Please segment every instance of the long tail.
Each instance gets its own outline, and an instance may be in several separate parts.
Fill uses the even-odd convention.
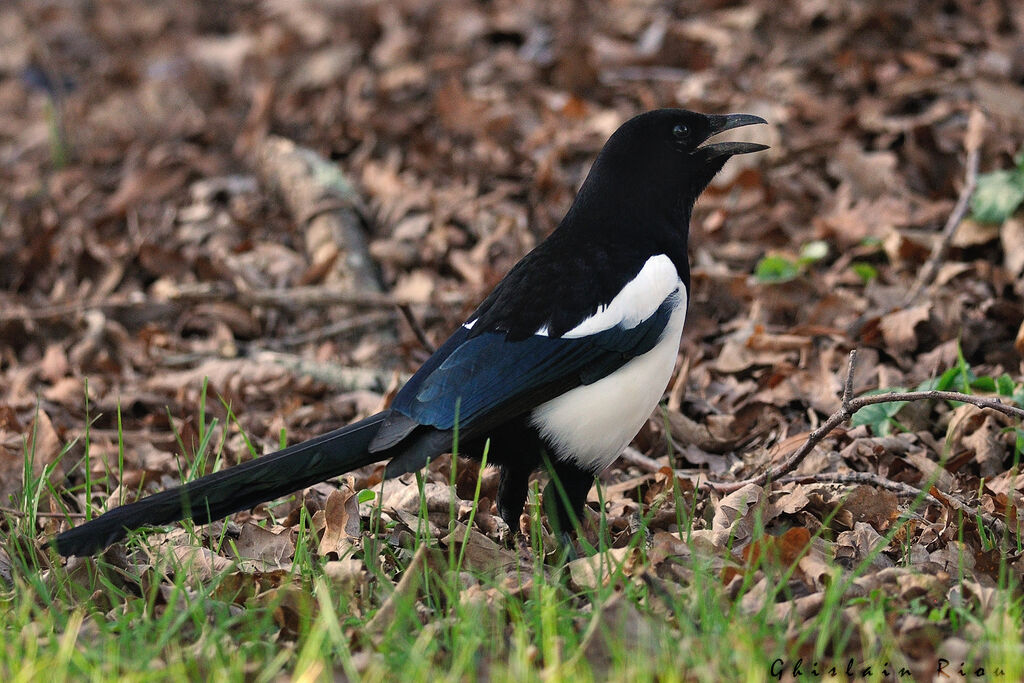
[[[58,535],[54,541],[59,554],[84,556],[95,552],[123,538],[128,531],[147,525],[164,525],[187,517],[204,524],[352,470],[391,457],[389,452],[368,453],[367,447],[388,414],[383,412],[294,446],[203,477],[184,485],[111,510],[97,518]]]

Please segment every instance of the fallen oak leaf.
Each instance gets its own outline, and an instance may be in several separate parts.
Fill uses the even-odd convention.
[[[836,521],[850,528],[854,528],[855,524],[859,522],[866,522],[879,531],[885,531],[899,515],[898,505],[899,499],[895,493],[884,489],[878,489],[865,485],[859,485],[852,490],[842,502],[836,516]]]
[[[569,563],[568,568],[573,582],[579,589],[588,588],[593,589],[606,585],[613,576],[620,575],[624,577],[629,577],[643,571],[645,566],[641,559],[639,552],[636,548],[626,547],[622,548],[613,548],[601,553],[577,559]]]
[[[893,311],[882,316],[879,322],[879,326],[887,351],[897,354],[913,350],[918,344],[916,329],[918,325],[928,320],[930,316],[931,304],[923,304],[915,307]]]
[[[792,565],[805,555],[810,544],[812,536],[809,530],[803,527],[794,527],[778,536],[766,535],[745,546],[742,552],[743,565],[742,570],[732,567],[726,567],[722,574],[723,585],[728,585],[734,577],[742,573],[748,575],[767,566],[778,569],[783,569]]]
[[[242,525],[238,540],[233,544],[239,558],[253,560],[275,567],[280,567],[286,564],[288,560],[294,556],[295,548],[290,536],[284,533],[276,534],[251,522],[247,522]]]
[[[221,600],[244,606],[248,601],[265,592],[283,586],[294,578],[291,571],[284,569],[276,569],[268,572],[258,571],[237,571],[226,574],[213,586],[213,596]]]
[[[449,527],[450,533],[445,537],[441,539],[441,543],[450,548],[454,549],[456,556],[462,560],[461,568],[478,571],[490,574],[507,570],[519,563],[519,556],[502,547],[486,536],[474,529],[468,529],[465,524],[452,520]],[[530,567],[523,567],[528,571]]]
[[[720,548],[730,547],[734,549],[740,548],[750,541],[756,523],[765,524],[769,521],[765,490],[759,486],[750,484],[722,498],[716,506],[711,526],[715,545]]]
[[[1008,452],[1008,449],[1002,438],[1003,427],[997,424],[997,419],[990,415],[985,415],[981,424],[970,434],[964,437],[962,443],[968,448],[974,451],[974,461],[978,464],[980,476],[987,479],[994,477],[1003,471],[1003,461]]]
[[[347,554],[352,545],[352,541],[359,538],[360,534],[358,500],[353,489],[347,483],[331,492],[322,511],[317,511],[314,515],[314,526],[322,531],[317,553],[324,557],[333,556],[340,558]]]
[[[892,562],[881,552],[888,544],[885,538],[878,533],[871,525],[864,522],[856,522],[852,530],[842,532],[837,536],[833,551],[834,560],[846,569],[851,569],[866,558],[873,555],[874,559],[870,568],[875,569],[893,566]]]
[[[663,621],[639,610],[634,602],[625,598],[620,594],[615,594],[606,602],[597,608],[582,638],[580,645],[569,664],[570,666],[581,660],[587,662],[587,666],[604,668],[610,670],[617,660],[617,656],[623,643],[631,643],[636,649],[633,655],[638,656],[654,657],[658,652],[659,635],[665,627]]]

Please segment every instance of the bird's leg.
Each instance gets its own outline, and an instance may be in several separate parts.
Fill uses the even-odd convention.
[[[497,506],[499,514],[509,527],[513,537],[520,533],[520,519],[523,512],[527,496],[529,478],[532,468],[527,468],[507,463],[502,466],[497,495]]]
[[[579,532],[583,518],[583,510],[588,493],[594,481],[594,474],[574,464],[562,461],[549,461],[547,465],[552,478],[543,491],[543,507],[553,532],[569,555],[568,559],[574,559],[573,531]]]

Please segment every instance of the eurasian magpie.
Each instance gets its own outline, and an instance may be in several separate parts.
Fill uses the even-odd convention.
[[[497,510],[512,530],[518,530],[532,472],[545,466],[552,476],[542,495],[550,524],[563,535],[579,520],[594,477],[615,459],[655,409],[674,370],[691,285],[687,252],[689,220],[696,199],[731,156],[768,149],[765,145],[745,142],[703,143],[719,132],[766,121],[750,114],[706,115],[680,109],[662,109],[641,114],[624,123],[606,142],[566,215],[553,233],[515,265],[484,301],[398,392],[390,409],[324,435],[117,508],[57,536],[56,549],[63,555],[87,555],[113,543],[141,525],[164,525],[186,517],[203,524],[374,462],[389,460],[384,476],[392,477],[417,470],[451,449],[457,429],[459,455],[481,459],[486,447],[488,463],[501,467]]]

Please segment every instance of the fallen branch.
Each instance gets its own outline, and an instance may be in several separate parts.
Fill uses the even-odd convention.
[[[51,512],[37,511],[31,514],[38,518],[59,518],[86,519],[85,513],[63,512]],[[0,513],[9,515],[21,518],[29,515],[21,510],[4,506],[0,506]]]
[[[164,294],[170,301],[196,302],[228,299],[244,307],[265,306],[290,309],[325,308],[340,305],[367,308],[378,308],[397,307],[416,302],[375,291],[353,291],[335,285],[315,286],[303,286],[280,289],[242,291],[223,283],[204,283],[191,285],[178,285]],[[446,305],[462,303],[464,296],[459,292],[442,297],[440,303]]]
[[[733,492],[749,484],[764,485],[768,482],[777,480],[797,467],[802,460],[813,450],[815,446],[841,424],[847,421],[859,410],[870,405],[900,401],[939,400],[956,401],[971,404],[983,409],[994,410],[1014,418],[1024,419],[1024,409],[1008,405],[997,400],[957,392],[939,391],[925,391],[893,392],[852,398],[852,386],[857,357],[856,348],[850,354],[850,358],[841,407],[816,429],[811,432],[805,442],[779,465],[755,477],[737,482],[707,482],[703,486],[724,493]]]
[[[14,301],[7,300],[0,302],[0,324],[15,321],[39,321],[72,319],[92,310],[100,310],[106,313],[124,309],[141,310],[147,312],[147,318],[156,320],[171,315],[176,305],[167,301],[133,296],[113,295],[105,298],[85,301],[67,302],[38,306],[33,306]]]
[[[967,154],[964,183],[955,205],[945,224],[940,241],[933,246],[932,252],[921,270],[917,279],[904,300],[904,306],[908,305],[918,297],[923,289],[931,283],[937,272],[940,264],[957,229],[965,217],[971,197],[976,189],[977,183],[984,116],[978,109],[973,109],[970,115],[964,142]]]
[[[251,349],[248,358],[255,363],[273,363],[284,367],[297,374],[306,375],[337,390],[346,391],[363,391],[384,392],[392,381],[395,372],[381,369],[358,367],[348,367],[312,360],[292,354],[268,350]]]
[[[978,516],[990,528],[1000,535],[1006,535],[1010,532],[1004,523],[982,510],[973,508],[966,502],[948,492],[937,492],[938,496],[906,483],[894,481],[873,473],[865,472],[848,472],[844,473],[816,473],[808,475],[800,475],[788,476],[778,479],[776,483],[801,483],[866,484],[891,491],[904,498],[920,499],[939,506],[945,506],[960,512],[967,517]]]
[[[822,472],[806,475],[793,475],[783,477],[775,481],[781,484],[791,483],[806,484],[820,483],[837,484],[865,484],[891,491],[904,498],[921,498],[933,504],[941,505],[941,501],[925,491],[906,483],[893,481],[875,473],[865,472]]]
[[[327,308],[335,306],[349,306],[355,308],[393,308],[420,303],[380,292],[353,292],[334,286],[303,286],[272,290],[242,291],[228,283],[207,283],[181,284],[172,286],[152,297],[145,297],[137,294],[112,296],[101,299],[53,304],[35,307],[12,301],[4,301],[0,307],[0,323],[15,321],[34,321],[66,319],[94,310],[109,312],[121,310],[145,311],[148,319],[165,318],[179,308],[186,305],[229,300],[243,307],[262,306],[290,310],[305,308]],[[460,292],[451,292],[438,297],[432,304],[441,307],[459,306],[465,302],[466,296]]]
[[[643,471],[649,473],[657,473],[667,466],[667,465],[645,455],[638,450],[628,445],[619,456],[620,460],[629,465],[634,466]]]
[[[280,195],[302,229],[307,254],[314,267],[323,269],[326,280],[354,292],[380,292],[381,288],[373,261],[369,255],[363,220],[362,201],[351,182],[336,164],[312,150],[281,137],[269,136],[258,143],[253,151],[253,162],[264,181]]]
[[[320,327],[309,332],[292,335],[278,339],[267,339],[268,345],[274,348],[283,348],[297,346],[308,343],[317,342],[337,336],[366,328],[378,328],[390,322],[392,318],[390,314],[380,311],[376,311],[345,318],[337,322]]]

